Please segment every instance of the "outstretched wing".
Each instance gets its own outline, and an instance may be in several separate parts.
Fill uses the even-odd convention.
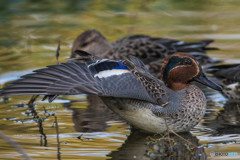
[[[86,64],[82,63],[74,63],[63,63],[59,65],[48,66],[47,68],[37,70],[33,71],[34,73],[23,76],[18,80],[13,82],[8,86],[2,89],[1,88],[0,96],[5,95],[44,95],[67,94],[78,94],[82,93],[95,94],[99,94],[100,88],[96,82],[95,78],[92,75]]]
[[[41,69],[34,71],[34,73],[26,75],[22,77],[18,80],[13,82],[8,86],[0,90],[0,96],[7,95],[59,95],[66,94],[71,95],[84,93],[102,96],[125,98],[130,98],[142,100],[157,104],[161,101],[150,94],[146,88],[141,81],[137,78],[132,73],[128,67],[124,65],[122,61],[116,61],[105,59],[102,60],[99,60],[94,63],[81,63],[75,62],[63,63],[59,65],[48,66],[47,68]]]

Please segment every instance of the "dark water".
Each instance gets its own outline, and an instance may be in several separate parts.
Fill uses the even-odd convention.
[[[24,74],[31,72],[31,70],[49,65],[56,64],[55,55],[58,41],[61,40],[60,61],[64,62],[70,53],[72,43],[76,36],[87,29],[96,29],[102,32],[110,42],[127,35],[139,33],[168,38],[187,40],[216,39],[212,47],[220,47],[220,50],[208,52],[212,57],[224,59],[229,63],[240,62],[240,29],[240,14],[239,9],[240,1],[236,0],[226,1],[222,0],[182,1],[173,0],[167,1],[142,0],[103,1],[49,1],[45,0],[38,2],[27,0],[1,0],[0,5],[0,84],[2,86]],[[169,144],[155,142],[145,138],[150,135],[144,135],[134,131],[130,132],[130,127],[111,112],[94,97],[86,97],[86,94],[76,96],[61,96],[51,104],[39,98],[34,107],[26,106],[31,96],[11,96],[7,103],[1,96],[0,103],[0,131],[7,135],[21,146],[32,159],[57,159],[57,146],[55,122],[55,115],[59,124],[60,152],[61,159],[153,159],[157,156],[164,159],[170,155],[167,151]],[[220,93],[210,90],[204,91],[208,97],[208,108],[204,119],[189,133],[182,136],[197,146],[203,146],[193,152],[187,149],[184,142],[177,137],[173,137],[177,143],[172,153],[189,159],[196,158],[203,159],[210,158],[210,152],[238,152],[238,156],[226,157],[234,159],[240,158],[240,104],[227,101]],[[22,159],[21,155],[9,144],[0,139],[0,159]]]

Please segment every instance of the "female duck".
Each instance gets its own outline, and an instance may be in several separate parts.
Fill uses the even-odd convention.
[[[237,64],[228,64],[218,65],[212,66],[207,69],[207,72],[213,74],[216,81],[223,87],[222,94],[231,101],[235,102],[239,102],[240,100],[240,65],[239,63]]]
[[[78,94],[85,93],[99,96],[109,108],[136,127],[147,132],[160,133],[166,130],[166,122],[170,129],[176,132],[180,132],[187,131],[199,123],[205,113],[206,105],[206,100],[202,91],[196,86],[190,84],[190,81],[196,81],[220,91],[221,87],[208,80],[196,60],[190,55],[183,53],[176,53],[165,59],[162,69],[163,81],[159,80],[150,74],[143,63],[137,58],[130,56],[128,60],[118,61],[106,59],[99,59],[93,62],[83,63],[73,62],[63,63],[59,65],[49,66],[46,68],[34,71],[34,73],[24,76],[10,85],[0,90],[0,96],[9,95],[45,95]]]
[[[132,55],[142,60],[144,64],[148,65],[150,73],[157,77],[157,78],[161,79],[160,69],[161,69],[162,62],[166,57],[171,55],[177,52],[184,52],[194,56],[197,61],[202,65],[206,65],[216,63],[220,61],[214,60],[205,53],[208,50],[216,49],[217,48],[208,47],[209,44],[213,42],[213,40],[204,40],[197,42],[186,42],[173,39],[169,39],[157,37],[151,37],[146,35],[142,35],[138,34],[124,37],[111,44],[107,40],[99,31],[95,30],[87,30],[78,36],[73,43],[72,47],[72,51],[71,58],[77,58],[80,56],[74,51],[79,50],[83,50],[101,58],[115,59],[116,60],[126,59],[128,55]]]

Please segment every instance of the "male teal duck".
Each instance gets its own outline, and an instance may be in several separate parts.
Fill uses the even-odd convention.
[[[204,40],[197,42],[190,43],[182,41],[171,39],[160,38],[156,37],[152,37],[145,35],[133,35],[122,38],[111,44],[107,40],[99,31],[95,30],[87,30],[78,36],[73,43],[72,47],[72,51],[71,58],[76,58],[80,56],[74,51],[78,50],[82,50],[90,53],[96,56],[103,58],[113,59],[117,60],[126,59],[128,55],[132,55],[142,60],[144,64],[148,65],[150,73],[157,77],[161,80],[161,75],[159,70],[161,67],[164,58],[174,53],[179,52],[184,52],[194,56],[197,61],[202,65],[214,64],[220,61],[215,60],[207,55],[205,52],[207,50],[217,49],[216,48],[206,47],[214,40]]]
[[[227,98],[232,101],[240,101],[240,64],[225,64],[221,65],[217,65],[209,67],[208,66],[207,72],[213,74],[216,79],[221,86],[223,87],[222,94]]]
[[[159,133],[166,131],[166,124],[172,130],[176,132],[181,132],[188,131],[196,125],[197,125],[204,115],[206,107],[206,99],[203,93],[197,86],[190,84],[191,81],[197,81],[216,90],[221,90],[221,87],[211,81],[206,77],[197,61],[191,56],[185,53],[175,53],[164,60],[162,71],[163,78],[160,80],[151,75],[143,62],[133,56],[129,56],[128,60],[115,60],[96,58],[92,61],[83,63],[71,61],[67,63],[63,63],[59,65],[53,65],[42,69],[36,70],[31,74],[23,76],[18,80],[13,82],[8,86],[0,90],[0,96],[11,95],[68,95],[83,94],[98,95],[108,107],[127,121],[134,126],[146,132]],[[83,51],[78,51],[85,55],[90,55]]]

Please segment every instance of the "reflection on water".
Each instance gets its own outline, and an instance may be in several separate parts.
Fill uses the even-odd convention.
[[[22,146],[24,146],[25,151],[28,153],[35,153],[29,155],[34,158],[55,159],[57,155],[57,145],[55,123],[55,114],[58,118],[58,120],[61,154],[61,158],[66,159],[74,157],[78,157],[85,159],[84,157],[94,158],[95,157],[104,157],[111,151],[118,148],[124,141],[129,133],[129,126],[122,122],[117,120],[118,118],[114,121],[113,114],[108,108],[97,109],[93,112],[85,106],[77,106],[86,108],[65,108],[64,105],[69,107],[73,104],[78,102],[74,101],[63,105],[55,103],[50,104],[46,103],[40,103],[36,106],[32,105],[17,105],[9,103],[0,105],[6,112],[11,114],[0,113],[2,118],[0,128],[5,134],[12,135],[12,138]],[[4,149],[0,151],[1,157],[9,157],[9,153],[17,153],[10,156],[14,159],[20,158],[20,155],[5,143],[1,143],[7,145],[0,145]],[[24,104],[28,104],[27,100]]]
[[[72,43],[78,34],[87,29],[96,29],[102,32],[110,42],[127,35],[136,33],[162,37],[186,40],[215,39],[211,47],[221,48],[218,50],[209,52],[212,57],[216,58],[227,59],[227,62],[239,62],[240,58],[239,31],[240,19],[239,8],[240,2],[236,0],[228,1],[208,0],[200,1],[183,1],[169,0],[157,1],[151,0],[111,1],[59,1],[55,0],[34,2],[30,0],[15,1],[9,0],[1,0],[0,4],[1,8],[0,13],[0,82],[1,86],[36,68],[43,67],[47,65],[56,64],[55,56],[58,40],[61,40],[60,61],[64,63],[66,57],[69,57]],[[58,118],[61,158],[65,159],[120,159],[166,159],[171,153],[172,157],[182,157],[182,159],[205,159],[210,156],[210,151],[221,152],[239,152],[240,142],[239,123],[239,104],[230,103],[215,91],[204,89],[208,99],[208,107],[206,115],[199,125],[192,129],[191,133],[181,135],[196,145],[205,147],[190,153],[186,148],[185,143],[176,137],[172,137],[178,144],[171,149],[166,143],[150,142],[145,138],[149,136],[138,132],[130,132],[130,126],[109,110],[97,97],[80,95],[76,96],[61,96],[50,104],[45,101],[37,101],[35,105],[27,105],[29,100],[30,96],[0,97],[0,130],[23,147],[26,152],[34,159],[57,159],[57,146],[55,122],[54,114]],[[21,155],[6,142],[0,139],[0,159],[21,159]]]
[[[217,114],[213,112],[210,114],[206,116],[206,119],[203,124],[212,129],[212,135],[216,136],[228,134],[240,134],[240,104],[236,102],[227,102],[224,106],[222,110],[218,111],[218,113]]]
[[[86,110],[75,108],[74,107],[72,116],[75,130],[79,132],[93,132],[106,131],[107,126],[108,128],[107,122],[110,121],[118,121],[122,119],[114,113],[109,109],[107,107],[98,96],[87,96],[88,104],[89,104]],[[70,102],[68,107],[71,107],[71,103]]]
[[[114,151],[109,155],[112,159],[116,160],[125,159],[133,159],[145,160],[158,159],[169,159],[169,157],[172,159],[197,159],[202,160],[206,159],[206,154],[203,147],[199,147],[195,149],[191,149],[191,147],[184,141],[178,137],[173,135],[169,136],[173,139],[173,144],[169,144],[169,141],[166,139],[161,139],[162,137],[158,135],[153,137],[155,138],[150,140],[146,138],[150,135],[141,133],[137,131],[132,131],[132,132],[128,137],[124,144],[116,151]],[[190,143],[195,144],[193,145],[199,146],[198,139],[198,138],[194,136],[190,133],[183,133],[179,135],[184,138]]]

